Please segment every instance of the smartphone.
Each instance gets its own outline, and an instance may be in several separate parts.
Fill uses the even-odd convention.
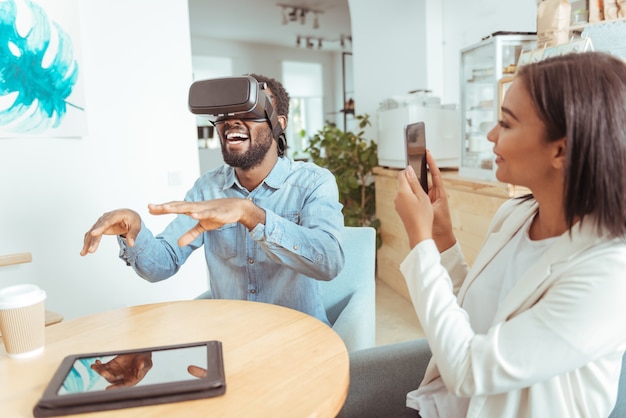
[[[407,160],[407,165],[411,166],[415,172],[420,183],[424,191],[428,193],[428,180],[427,175],[426,152],[425,122],[416,122],[405,125],[405,145]]]

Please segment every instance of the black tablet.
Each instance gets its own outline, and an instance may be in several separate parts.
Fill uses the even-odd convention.
[[[47,417],[173,402],[217,396],[224,394],[226,389],[221,342],[217,341],[204,341],[195,343],[137,349],[73,355],[66,357],[58,368],[33,411],[36,417]]]

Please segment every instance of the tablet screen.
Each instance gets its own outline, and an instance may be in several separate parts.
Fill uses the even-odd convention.
[[[124,408],[139,405],[146,405],[219,396],[225,393],[226,388],[221,341],[205,341],[201,342],[127,350],[96,352],[71,355],[64,358],[34,409],[35,417],[54,416],[84,412]]]
[[[79,357],[74,360],[57,393],[62,395],[101,391],[155,384],[172,383],[196,379],[202,377],[202,372],[207,370],[207,350],[204,344],[199,346],[137,352],[107,356]]]

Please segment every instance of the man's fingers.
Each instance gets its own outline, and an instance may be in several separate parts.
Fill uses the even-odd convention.
[[[94,253],[97,249],[101,240],[102,235],[94,236],[89,233],[86,233],[84,241],[84,245],[82,249],[80,254],[83,256],[88,254],[89,253]]]
[[[201,367],[193,365],[189,365],[187,369],[190,374],[195,377],[202,378],[207,376],[207,370]]]
[[[199,223],[179,238],[178,243],[179,247],[184,247],[192,242],[204,232],[205,232],[205,228]]]
[[[141,228],[141,227],[140,223],[139,225],[132,225],[129,231],[126,235],[126,241],[130,247],[134,247],[135,243],[135,240],[139,233]]]
[[[150,213],[154,215],[165,214],[185,214],[191,212],[196,206],[197,202],[175,201],[159,204],[149,204],[148,207]]]

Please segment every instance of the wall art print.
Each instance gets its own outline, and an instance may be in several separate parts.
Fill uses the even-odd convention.
[[[0,138],[39,137],[80,137],[86,135],[86,123],[79,43],[79,24],[77,0],[0,0]]]

